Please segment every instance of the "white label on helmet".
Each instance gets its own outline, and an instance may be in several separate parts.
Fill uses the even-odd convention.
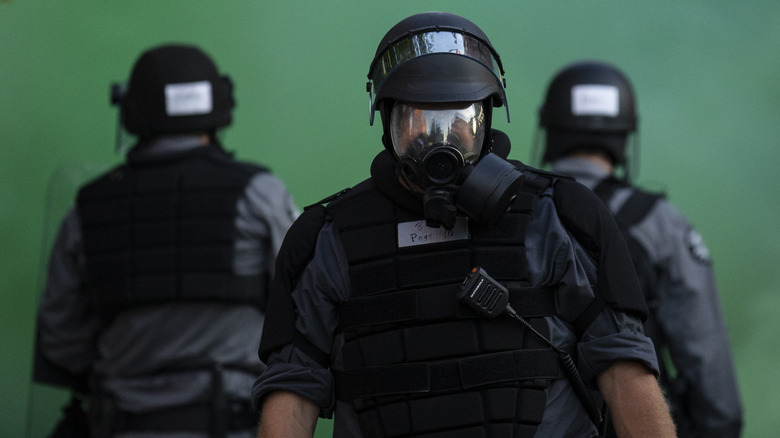
[[[398,247],[405,247],[432,244],[449,241],[469,239],[468,218],[459,216],[452,230],[447,230],[442,227],[436,228],[428,227],[425,220],[400,223],[398,225]]]
[[[166,111],[168,116],[181,116],[205,114],[209,113],[213,110],[211,84],[208,80],[198,82],[170,84],[165,85]]]
[[[603,116],[617,116],[619,112],[619,91],[617,87],[606,85],[577,85],[572,88],[572,114],[576,116],[586,116],[590,115]]]

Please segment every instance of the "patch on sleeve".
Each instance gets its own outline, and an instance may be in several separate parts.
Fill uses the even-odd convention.
[[[685,240],[686,245],[693,258],[698,262],[704,264],[711,264],[710,254],[708,249],[704,242],[702,237],[698,231],[691,227],[686,233]]]

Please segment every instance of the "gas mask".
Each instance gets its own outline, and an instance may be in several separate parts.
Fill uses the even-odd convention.
[[[509,163],[494,154],[487,154],[480,159],[486,130],[486,119],[482,103],[477,102],[466,104],[412,104],[397,101],[393,107],[390,119],[390,133],[394,151],[399,162],[401,177],[410,189],[423,195],[425,220],[428,226],[452,229],[455,223],[458,209],[474,220],[490,222],[500,217],[514,197],[516,190],[523,181],[523,174]]]

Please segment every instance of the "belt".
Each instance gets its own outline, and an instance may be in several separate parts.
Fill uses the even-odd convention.
[[[130,413],[124,412],[120,414],[116,432],[143,431],[165,432],[182,431],[213,432],[219,430],[235,431],[244,430],[254,430],[258,423],[258,416],[248,400],[226,402],[224,415],[218,416],[212,405],[207,403],[186,405],[143,413]]]

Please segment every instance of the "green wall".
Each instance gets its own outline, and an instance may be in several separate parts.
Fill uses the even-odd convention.
[[[666,0],[646,1],[614,0],[390,1],[378,3],[366,0],[226,1],[181,0],[91,1],[0,0],[0,360],[0,437],[22,436],[28,404],[44,406],[53,395],[40,387],[29,390],[35,306],[42,284],[42,261],[73,187],[89,172],[121,160],[113,151],[117,111],[108,104],[109,83],[124,80],[139,53],[150,46],[173,41],[199,44],[235,79],[238,106],[224,142],[241,157],[265,163],[287,182],[299,205],[306,205],[367,177],[369,161],[380,148],[380,127],[368,127],[366,73],[377,44],[386,30],[405,16],[427,10],[445,10],[467,16],[487,32],[505,62],[512,123],[498,118],[497,126],[509,133],[515,145],[511,157],[527,160],[534,132],[535,112],[549,76],[563,64],[582,57],[610,60],[625,69],[636,87],[641,121],[642,171],[638,182],[665,190],[704,235],[713,257],[737,364],[746,417],[745,437],[773,436],[780,427],[780,373],[776,372],[780,349],[776,339],[780,331],[780,272],[779,189],[772,175],[780,159],[780,89],[779,85],[780,3],[775,0]],[[34,420],[38,430],[48,426],[47,421]],[[51,418],[56,412],[35,414]]]

